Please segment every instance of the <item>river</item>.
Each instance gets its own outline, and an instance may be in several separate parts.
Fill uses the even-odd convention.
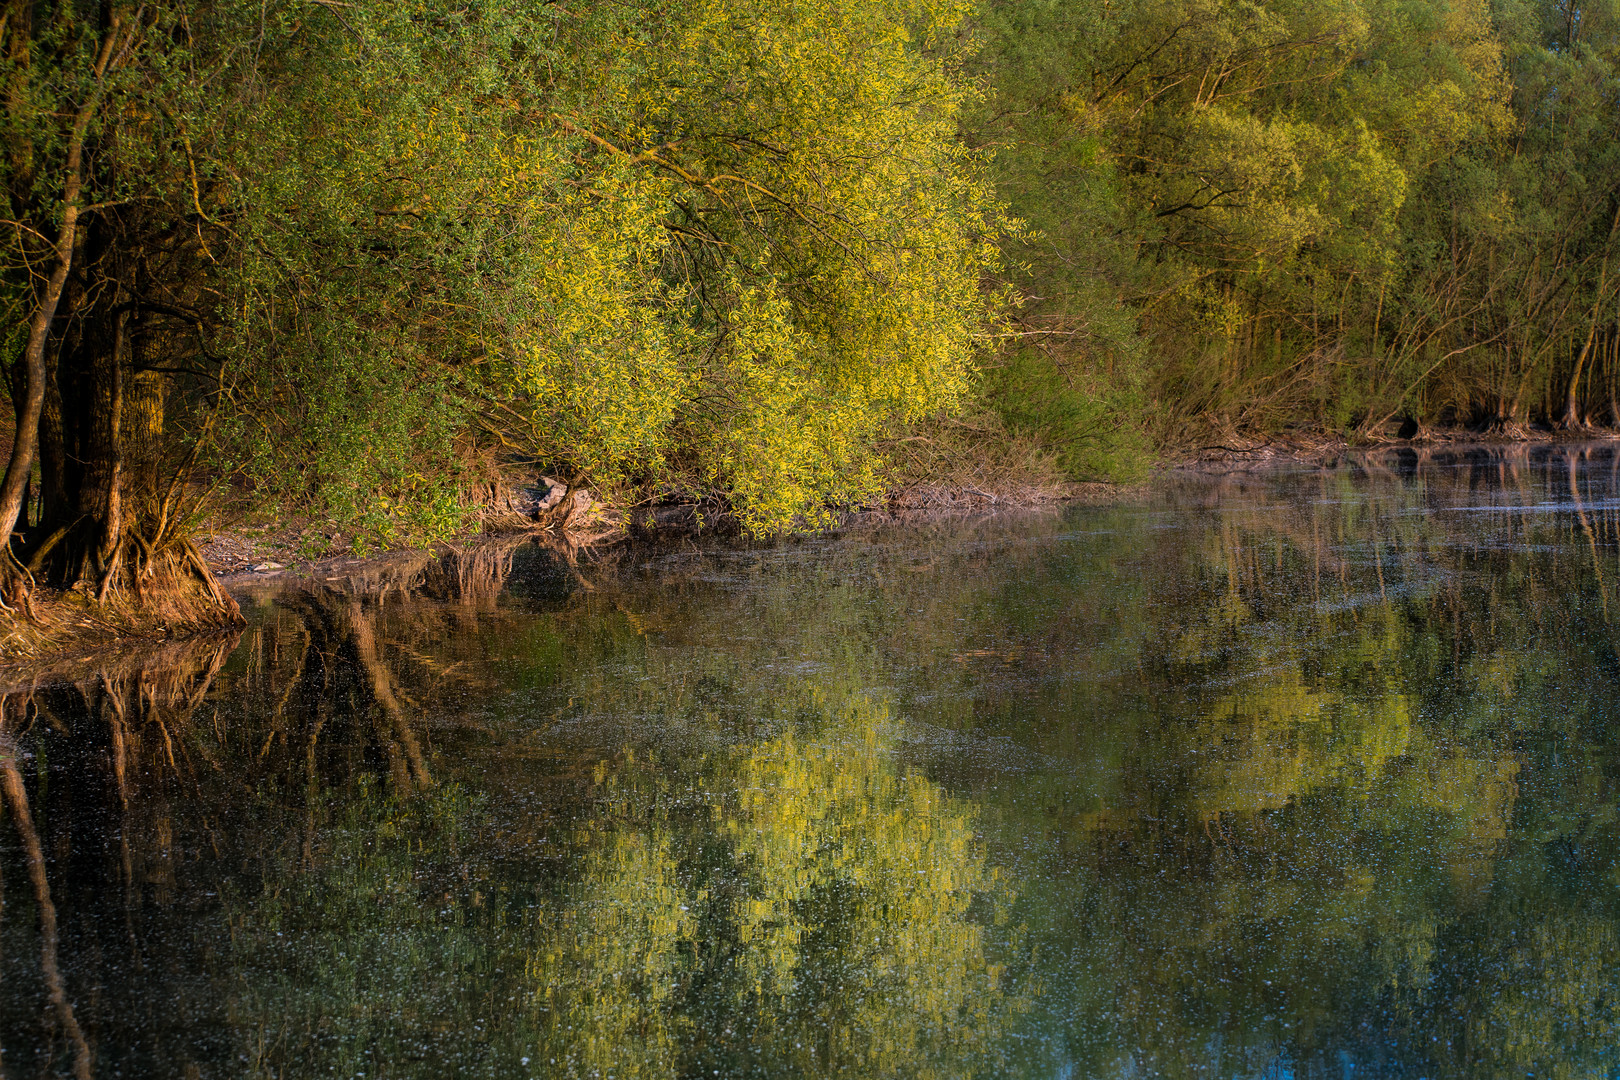
[[[1361,454],[1334,467],[1170,477],[1138,504],[884,526],[760,545],[627,545],[569,556],[531,543],[404,560],[239,594],[250,624],[240,637],[169,645],[8,687],[0,731],[0,1075],[124,1077],[1589,1077],[1620,1070],[1620,716],[1620,449],[1603,445]]]

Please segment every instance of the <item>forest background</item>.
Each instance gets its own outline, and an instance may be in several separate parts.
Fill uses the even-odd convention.
[[[407,0],[198,0],[189,3],[8,0],[0,12],[5,368],[16,424],[0,497],[4,603],[24,602],[37,584],[136,598],[206,570],[190,536],[222,504],[316,516],[353,549],[423,544],[462,533],[500,492],[546,474],[614,505],[707,498],[762,534],[817,524],[900,485],[991,474],[1019,482],[1131,478],[1166,450],[1306,433],[1368,439],[1444,425],[1522,436],[1527,426],[1620,425],[1620,41],[1620,0],[782,0]]]

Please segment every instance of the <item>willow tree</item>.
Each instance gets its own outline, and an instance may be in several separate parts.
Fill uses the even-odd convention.
[[[971,142],[999,148],[994,168],[1013,209],[1033,226],[1017,254],[1026,335],[1096,407],[1084,419],[1100,432],[1132,421],[1174,439],[1209,423],[1263,430],[1299,425],[1376,433],[1397,416],[1481,423],[1513,432],[1532,416],[1577,427],[1609,400],[1620,363],[1616,266],[1615,67],[1620,48],[1613,5],[1544,0],[1225,4],[1195,0],[1129,0],[1084,10],[1046,0],[990,0],[980,17],[987,42],[982,67],[993,89],[965,129]]]
[[[6,488],[14,597],[31,576],[63,588],[87,581],[97,593],[149,589],[161,569],[208,579],[185,533],[210,485],[243,484],[275,502],[316,508],[347,533],[385,544],[443,537],[466,524],[469,488],[517,460],[602,489],[702,488],[726,495],[755,530],[788,528],[876,490],[877,438],[963,395],[984,309],[978,278],[994,257],[995,208],[977,158],[955,143],[956,116],[972,93],[959,70],[961,5],[927,0],[848,6],[807,2],[762,12],[737,0],[691,5],[354,5],[218,1],[107,10],[87,21],[70,6],[20,5],[6,23],[12,243],[5,293],[31,332],[14,334],[17,443]],[[38,497],[26,498],[38,438]]]

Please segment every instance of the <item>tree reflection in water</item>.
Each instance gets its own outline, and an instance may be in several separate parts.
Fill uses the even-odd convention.
[[[526,546],[401,561],[257,596],[242,641],[201,643],[13,687],[4,700],[6,828],[0,830],[0,1060],[7,1074],[348,1076],[1199,1075],[1586,1075],[1605,1071],[1619,1035],[1614,704],[1620,505],[1611,448],[1579,448],[1452,455],[1391,452],[1319,472],[1186,479],[1150,505],[697,553],[630,547],[570,561]]]
[[[434,738],[466,739],[480,721],[463,714],[444,732],[431,719],[469,694],[491,694],[489,661],[531,617],[496,604],[513,552],[486,550],[393,565],[272,598],[220,674],[231,643],[168,651],[142,665],[30,692],[35,720],[16,731],[26,761],[46,762],[19,804],[75,832],[51,861],[58,891],[73,889],[72,912],[105,936],[117,925],[129,936],[75,949],[67,980],[93,1035],[77,1051],[37,1028],[38,1063],[94,1054],[98,1073],[166,1071],[165,1061],[260,1075],[440,1074],[467,1069],[523,1074],[522,1059],[576,1075],[670,1075],[744,1067],[806,1074],[907,1071],[908,1062],[956,1060],[937,1075],[968,1075],[995,1053],[1000,968],[987,959],[978,903],[1004,912],[1010,893],[977,849],[971,807],[891,761],[892,722],[880,702],[808,680],[733,688],[740,698],[766,697],[777,737],[682,761],[672,776],[652,754],[587,745],[554,765],[541,810],[507,830],[491,828],[490,798],[454,776]],[[525,586],[562,602],[562,622],[625,614],[622,601],[564,562],[542,566]],[[8,941],[23,936],[16,907],[5,921]],[[169,950],[157,963],[141,947],[149,938]],[[180,1004],[184,1025],[166,1021],[170,1005]],[[61,881],[69,849],[77,872]]]
[[[149,955],[138,926],[108,917],[119,905],[130,911],[146,896],[165,909],[175,906],[174,807],[191,796],[184,778],[201,764],[188,751],[204,749],[185,734],[237,636],[231,635],[152,650],[137,658],[76,665],[78,669],[0,693],[0,791],[7,820],[31,886],[30,906],[11,899],[0,923],[7,1020],[27,1014],[36,1001],[46,1005],[33,1039],[19,1040],[7,1024],[4,1065],[26,1076],[49,1071],[53,1062],[77,1078],[108,1072],[96,1053],[107,1036],[120,1037],[139,1025],[121,1007],[104,1013],[102,1003],[126,988],[137,997],[146,994],[144,973],[164,962]],[[31,939],[38,949],[17,948]]]

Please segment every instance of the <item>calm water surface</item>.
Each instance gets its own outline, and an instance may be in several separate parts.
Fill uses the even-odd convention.
[[[1178,480],[1147,504],[863,532],[746,549],[623,547],[568,563],[535,546],[426,560],[251,595],[241,639],[176,647],[6,695],[0,761],[0,1071],[6,1077],[1123,1077],[1614,1076],[1620,1069],[1620,745],[1620,455],[1600,447],[1370,457],[1332,469]]]

